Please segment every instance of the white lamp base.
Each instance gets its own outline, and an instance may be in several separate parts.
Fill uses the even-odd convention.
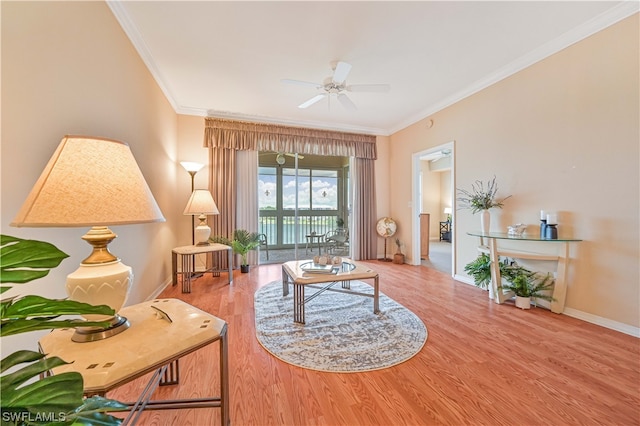
[[[108,305],[117,312],[124,306],[133,281],[133,273],[131,268],[117,260],[116,261],[100,264],[81,264],[77,270],[68,275],[66,287],[70,299],[94,305]],[[111,325],[107,328],[93,327],[84,327],[78,328],[72,340],[78,342],[85,342],[103,339],[119,333],[127,329],[129,325],[128,320],[117,315],[113,317],[101,315],[83,315],[89,321],[111,321]]]
[[[194,231],[195,235],[194,237],[196,245],[202,246],[203,245],[209,245],[209,239],[211,232],[211,228],[206,224],[206,215],[200,215],[199,218],[200,222]]]

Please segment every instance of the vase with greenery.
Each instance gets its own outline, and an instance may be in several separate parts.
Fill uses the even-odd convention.
[[[232,240],[221,236],[211,238],[211,242],[221,243],[232,247],[233,252],[241,256],[241,272],[245,273],[249,272],[248,252],[257,248],[260,246],[260,237],[258,233],[252,232],[242,229],[236,229],[233,234]]]
[[[488,233],[490,228],[490,222],[489,209],[494,208],[502,208],[505,200],[512,196],[510,195],[501,199],[497,199],[498,186],[496,182],[495,176],[486,183],[477,179],[472,185],[471,190],[457,189],[459,195],[457,198],[459,209],[470,209],[473,214],[481,212],[481,226],[483,232]]]
[[[83,379],[81,373],[71,372],[57,374],[35,380],[52,369],[74,361],[26,350],[19,350],[1,359],[0,393],[2,398],[2,424],[13,425],[74,424],[99,425],[118,425],[122,420],[107,414],[105,412],[125,410],[127,406],[116,401],[100,397],[83,398]],[[0,337],[33,331],[81,326],[106,326],[109,322],[87,321],[80,319],[60,319],[62,315],[82,315],[89,314],[114,315],[114,310],[105,305],[95,306],[70,300],[54,300],[32,295],[3,298],[0,303]],[[0,268],[0,294],[10,289],[5,283],[22,284],[47,276],[50,269],[57,267],[68,255],[49,243],[33,240],[27,240],[0,234],[0,257],[2,261]]]

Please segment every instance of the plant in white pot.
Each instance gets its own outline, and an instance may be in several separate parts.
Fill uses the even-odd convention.
[[[482,232],[488,233],[490,228],[490,222],[489,209],[494,208],[502,208],[505,200],[511,197],[510,195],[501,199],[496,198],[498,188],[495,176],[485,184],[483,181],[477,180],[472,184],[471,190],[457,189],[459,196],[457,200],[459,203],[458,207],[461,209],[470,209],[473,214],[481,212],[481,222]]]
[[[549,293],[553,288],[554,281],[552,276],[549,274],[543,276],[534,272],[524,270],[512,278],[510,283],[503,285],[502,289],[514,292],[516,297],[515,301],[516,307],[523,309],[530,309],[531,299],[540,299],[548,301],[553,301],[555,300]]]

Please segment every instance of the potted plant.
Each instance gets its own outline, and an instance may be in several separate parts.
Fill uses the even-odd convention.
[[[249,265],[247,256],[248,252],[257,248],[260,246],[260,237],[258,233],[252,232],[242,229],[236,229],[233,234],[233,238],[230,240],[224,237],[215,237],[211,238],[211,242],[221,243],[232,247],[233,252],[241,256],[241,273],[249,273]]]
[[[550,301],[556,300],[546,292],[553,289],[554,280],[551,275],[540,276],[538,273],[528,271],[519,273],[512,279],[510,283],[502,286],[501,289],[512,291],[515,293],[515,305],[522,309],[530,309],[531,299],[540,299]]]
[[[470,191],[462,189],[457,189],[460,195],[457,199],[459,202],[459,208],[464,209],[470,209],[473,214],[481,211],[481,224],[483,232],[488,233],[490,226],[490,218],[488,210],[492,208],[502,208],[504,201],[510,197],[510,195],[501,199],[496,198],[498,188],[495,175],[493,179],[485,183],[479,180],[474,182]]]
[[[474,283],[478,288],[487,289],[491,281],[491,263],[490,256],[486,253],[480,253],[478,257],[464,267],[464,271],[474,278]],[[518,275],[525,274],[533,274],[532,272],[519,265],[515,261],[505,258],[499,262],[499,268],[501,277],[510,282]]]
[[[69,363],[57,357],[47,357],[39,351],[19,350],[1,359],[2,424],[20,425],[27,424],[86,424],[117,425],[122,421],[104,412],[125,410],[127,406],[116,401],[97,396],[83,399],[83,375],[74,371],[36,379],[51,369]],[[0,303],[0,337],[33,331],[81,326],[106,326],[108,322],[87,321],[80,319],[60,319],[60,315],[80,315],[89,314],[114,315],[114,310],[105,305],[95,306],[70,300],[55,300],[33,295],[5,298]],[[49,243],[33,240],[26,240],[0,234],[0,255],[2,262],[0,269],[0,293],[11,289],[6,283],[23,284],[46,276],[50,269],[57,267],[68,255]]]
[[[343,228],[345,223],[343,218],[341,217],[337,217],[336,220],[336,224],[337,228]]]
[[[405,257],[403,253],[402,252],[401,245],[401,241],[397,238],[396,237],[395,242],[397,247],[397,251],[394,255],[393,263],[396,264],[404,264]]]
[[[464,266],[464,271],[474,278],[474,284],[478,287],[483,289],[487,289],[491,280],[491,274],[490,267],[491,263],[490,256],[485,253],[480,253],[476,259]]]

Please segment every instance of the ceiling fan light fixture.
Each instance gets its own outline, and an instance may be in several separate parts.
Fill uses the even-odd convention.
[[[350,110],[357,110],[356,105],[346,96],[345,91],[362,92],[386,92],[390,90],[389,84],[375,84],[347,85],[346,80],[351,70],[352,66],[345,62],[339,61],[333,69],[333,76],[326,78],[322,84],[288,79],[280,80],[284,83],[312,86],[319,90],[324,92],[317,95],[299,105],[298,108],[303,109],[307,108],[325,98],[329,99],[329,106],[331,99],[331,95],[335,95],[344,108]]]

